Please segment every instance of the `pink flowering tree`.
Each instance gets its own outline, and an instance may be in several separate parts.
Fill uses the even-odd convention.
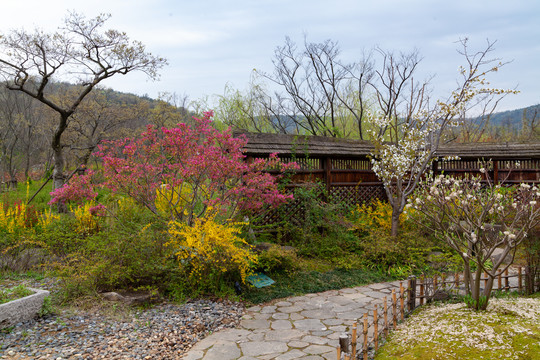
[[[512,263],[518,246],[531,235],[531,230],[540,223],[540,191],[538,187],[525,184],[509,188],[493,185],[484,167],[481,171],[486,175],[487,183],[483,185],[480,178],[459,179],[441,175],[422,184],[417,192],[416,197],[410,200],[406,207],[415,209],[416,216],[421,214],[418,223],[428,229],[436,236],[443,240],[461,257],[464,267],[464,282],[467,293],[466,299],[468,306],[477,310],[485,310],[488,304],[494,281],[498,274],[505,271]],[[486,285],[481,290],[481,277],[484,272],[489,276]],[[503,251],[499,256],[494,256],[496,249]]]
[[[69,182],[65,184],[61,187],[56,189],[50,193],[51,197],[50,205],[72,203],[80,204],[86,201],[94,200],[98,195],[94,189],[94,185],[92,182],[93,171],[89,170],[85,175],[76,175],[71,178]]]
[[[263,170],[270,168],[278,168],[285,170],[296,165],[282,165],[274,154],[269,160],[258,159],[250,163],[246,162],[242,149],[247,141],[244,137],[233,138],[231,130],[218,131],[211,124],[212,112],[206,112],[202,119],[195,118],[195,125],[178,124],[175,128],[157,128],[150,126],[138,137],[106,142],[100,146],[96,155],[102,159],[105,181],[102,185],[116,192],[127,195],[157,215],[183,222],[190,226],[196,218],[204,217],[208,211],[217,211],[223,219],[233,218],[242,211],[256,211],[265,206],[277,206],[289,200],[290,196],[284,195],[279,191],[274,177]]]

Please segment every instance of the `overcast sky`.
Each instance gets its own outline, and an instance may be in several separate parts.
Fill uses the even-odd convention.
[[[102,84],[120,91],[155,97],[163,91],[189,95],[191,100],[223,93],[226,84],[242,90],[246,87],[253,69],[271,72],[274,48],[283,44],[286,36],[301,44],[305,33],[310,42],[321,42],[329,38],[340,43],[343,60],[352,61],[360,59],[363,51],[378,46],[388,50],[408,51],[416,47],[422,55],[421,76],[436,75],[432,82],[436,96],[443,97],[453,89],[460,65],[464,62],[457,53],[457,40],[468,36],[473,49],[482,49],[487,39],[497,41],[494,56],[511,62],[491,79],[492,86],[500,88],[518,88],[521,94],[509,96],[500,106],[500,110],[514,109],[540,103],[540,0],[444,0],[331,0],[144,0],[0,0],[0,35],[16,27],[31,30],[36,27],[51,31],[60,25],[70,9],[92,17],[104,12],[111,14],[107,27],[124,31],[133,39],[142,41],[150,52],[168,59],[169,65],[161,71],[161,81],[149,83],[142,74],[130,74],[109,79]]]

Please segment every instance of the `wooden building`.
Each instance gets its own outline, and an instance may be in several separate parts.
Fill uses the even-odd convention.
[[[244,149],[248,160],[255,158],[266,158],[272,153],[277,153],[283,162],[296,161],[301,168],[293,176],[292,186],[318,181],[324,184],[330,198],[352,204],[359,203],[377,198],[382,199],[386,198],[382,183],[372,170],[369,155],[374,148],[369,142],[363,141],[315,136],[304,136],[277,134],[245,133],[237,132],[235,136],[244,135],[248,141]],[[490,178],[496,183],[503,182],[507,184],[520,182],[535,183],[540,182],[540,143],[521,144],[513,143],[495,144],[485,143],[475,144],[453,144],[441,146],[437,154],[439,159],[449,156],[459,156],[460,160],[444,161],[439,160],[433,163],[433,170],[435,174],[443,173],[458,176],[465,174],[480,175],[481,163],[487,164]]]

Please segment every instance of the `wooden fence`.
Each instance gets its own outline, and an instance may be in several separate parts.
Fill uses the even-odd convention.
[[[351,327],[349,334],[345,333],[340,336],[337,351],[337,360],[354,360],[359,359],[368,360],[372,357],[386,337],[391,329],[395,329],[398,323],[402,321],[418,307],[436,300],[442,300],[453,294],[464,294],[463,277],[459,273],[428,277],[408,277],[406,288],[401,281],[398,289],[393,289],[389,297],[384,297],[381,303],[372,310],[363,314]],[[493,290],[504,291],[515,290],[522,294],[528,286],[527,270],[519,266],[516,273],[509,274],[508,270],[495,276],[497,280],[493,285]],[[489,279],[485,273],[481,280],[485,285]]]
[[[328,201],[350,205],[361,204],[375,199],[386,200],[386,194],[382,183],[373,171],[371,162],[369,157],[374,148],[369,142],[313,136],[299,136],[279,134],[236,133],[235,136],[245,136],[248,141],[244,149],[248,162],[254,159],[264,159],[275,152],[284,163],[295,162],[301,167],[290,176],[291,182],[288,190],[292,192],[295,187],[309,187],[318,182],[322,187]],[[446,174],[462,178],[465,174],[489,177],[495,184],[504,181],[508,184],[519,183],[540,183],[540,143],[526,144],[505,144],[454,144],[441,147],[436,154],[438,158],[459,156],[460,160],[442,161],[434,161],[432,168],[433,174]],[[286,214],[268,213],[260,224],[271,224],[280,218],[284,218],[301,221],[304,205],[294,201],[287,205]],[[489,170],[483,173],[479,170],[484,166]]]
[[[371,142],[315,136],[301,136],[280,134],[238,133],[234,136],[244,136],[248,142],[243,148],[248,160],[258,158],[267,158],[275,152],[284,163],[294,161],[301,167],[292,178],[294,184],[318,181],[323,184],[328,194],[337,200],[355,203],[365,201],[375,197],[384,197],[384,191],[381,191],[382,184],[372,170],[370,155],[374,150]],[[440,147],[436,153],[436,158],[459,157],[459,160],[434,162],[433,169],[435,174],[443,173],[458,176],[465,173],[485,176],[479,172],[486,162],[490,178],[496,183],[504,179],[508,182],[540,182],[540,143],[521,144],[515,143],[476,144],[451,144]]]

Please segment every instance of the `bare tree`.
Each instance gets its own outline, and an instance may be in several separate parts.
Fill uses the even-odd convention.
[[[167,61],[148,53],[142,43],[130,40],[125,33],[115,30],[102,31],[102,27],[110,16],[102,15],[92,19],[86,19],[82,14],[70,13],[65,20],[64,26],[54,33],[45,33],[39,29],[31,33],[21,29],[0,37],[0,74],[5,78],[8,89],[21,92],[43,103],[58,114],[58,121],[52,137],[51,145],[54,155],[54,188],[60,188],[64,182],[64,158],[62,136],[68,126],[69,120],[86,96],[101,82],[115,75],[124,75],[132,71],[142,71],[154,80],[158,77],[157,72]],[[78,82],[78,93],[68,101],[64,98],[59,99],[54,97],[49,90],[54,82],[61,79]]]
[[[43,149],[43,134],[40,122],[43,122],[44,116],[42,104],[32,98],[8,90],[0,87],[0,162],[5,173],[9,175],[11,181],[15,181],[17,173],[24,169],[24,175],[28,178],[30,166],[34,164],[30,161],[36,159]]]
[[[363,139],[362,119],[364,108],[358,95],[362,93],[366,83],[365,78],[357,71],[363,67],[356,63],[347,64],[339,60],[340,50],[338,43],[331,40],[327,40],[321,43],[311,43],[304,39],[304,47],[299,51],[296,45],[288,36],[283,46],[279,46],[275,49],[273,62],[275,71],[271,74],[260,72],[259,74],[277,84],[284,90],[283,94],[276,92],[273,97],[274,104],[266,103],[267,107],[274,113],[285,114],[299,114],[293,118],[298,128],[307,133],[314,135],[345,136],[356,136]],[[351,119],[355,127],[350,127]]]
[[[96,89],[86,97],[72,116],[70,120],[70,126],[66,131],[66,139],[65,143],[77,158],[78,165],[87,165],[88,161],[98,145],[105,139],[111,139],[115,137],[127,136],[129,132],[127,128],[132,128],[131,124],[136,123],[141,116],[148,117],[148,111],[146,107],[142,107],[137,104],[126,104],[116,99],[111,99],[107,97],[107,92],[101,89]],[[142,110],[143,114],[139,114]]]

